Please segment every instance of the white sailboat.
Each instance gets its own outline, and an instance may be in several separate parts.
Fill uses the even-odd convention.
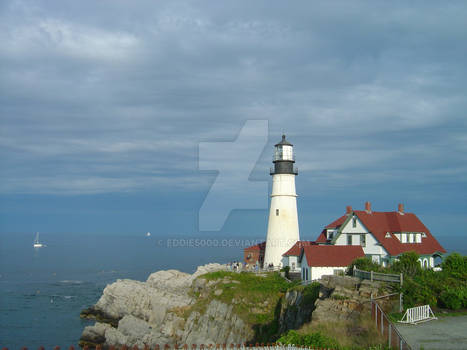
[[[40,248],[45,246],[45,245],[39,242],[39,232],[37,232],[36,235],[36,237],[34,241],[33,247],[36,248]]]
[[[146,234],[146,237],[150,237],[151,235],[150,231],[149,233],[148,231]]]

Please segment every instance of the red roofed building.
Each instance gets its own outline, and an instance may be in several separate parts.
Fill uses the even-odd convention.
[[[289,266],[291,272],[300,272],[301,266],[300,268],[299,258],[304,247],[312,245],[316,245],[316,242],[310,241],[297,241],[289,250],[283,254],[283,257],[282,262],[283,266]]]
[[[244,260],[246,264],[253,265],[257,264],[260,266],[262,266],[264,259],[265,248],[266,242],[264,242],[248,247],[244,249]]]
[[[404,212],[403,204],[399,204],[398,210],[393,212],[375,212],[371,210],[371,204],[366,202],[364,211],[354,211],[349,205],[345,214],[327,226],[317,238],[316,243],[322,245],[349,246],[361,246],[366,256],[371,257],[374,261],[385,265],[391,262],[404,252],[414,251],[420,255],[420,263],[424,268],[434,267],[434,259],[443,255],[446,251],[439,243],[415,214]]]
[[[326,245],[314,245],[307,245],[302,248],[299,260],[301,266],[302,280],[314,280],[319,279],[324,275],[330,275],[345,272],[346,268],[351,262],[357,258],[366,256],[361,246],[348,246]]]

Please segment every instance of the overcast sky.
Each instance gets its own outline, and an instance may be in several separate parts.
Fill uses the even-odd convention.
[[[463,1],[293,1],[108,1],[0,1],[0,115],[1,119],[0,230],[7,232],[57,232],[198,234],[198,213],[216,178],[216,173],[199,166],[199,144],[234,141],[248,120],[267,120],[267,144],[241,151],[258,157],[249,180],[268,182],[273,147],[284,131],[295,147],[299,175],[296,182],[302,238],[315,239],[322,227],[344,213],[346,204],[361,210],[368,199],[376,211],[393,211],[401,201],[408,211],[418,214],[435,235],[467,234],[467,3]],[[264,236],[267,224],[267,190],[263,185],[256,194],[235,183],[225,192],[236,206],[221,231],[227,234]],[[223,162],[237,164],[239,159],[226,154]],[[266,198],[250,210],[250,198]],[[223,147],[214,147],[223,158]]]

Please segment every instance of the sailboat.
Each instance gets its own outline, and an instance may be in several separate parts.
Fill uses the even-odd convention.
[[[150,231],[149,233],[148,231],[146,234],[146,237],[150,237],[151,235]]]
[[[36,235],[36,237],[34,241],[33,247],[36,248],[44,247],[45,245],[39,242],[39,232],[37,232]]]

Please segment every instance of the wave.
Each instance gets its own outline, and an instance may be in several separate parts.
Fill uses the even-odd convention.
[[[83,284],[84,282],[85,281],[77,280],[63,280],[59,281],[59,283],[66,284]]]

